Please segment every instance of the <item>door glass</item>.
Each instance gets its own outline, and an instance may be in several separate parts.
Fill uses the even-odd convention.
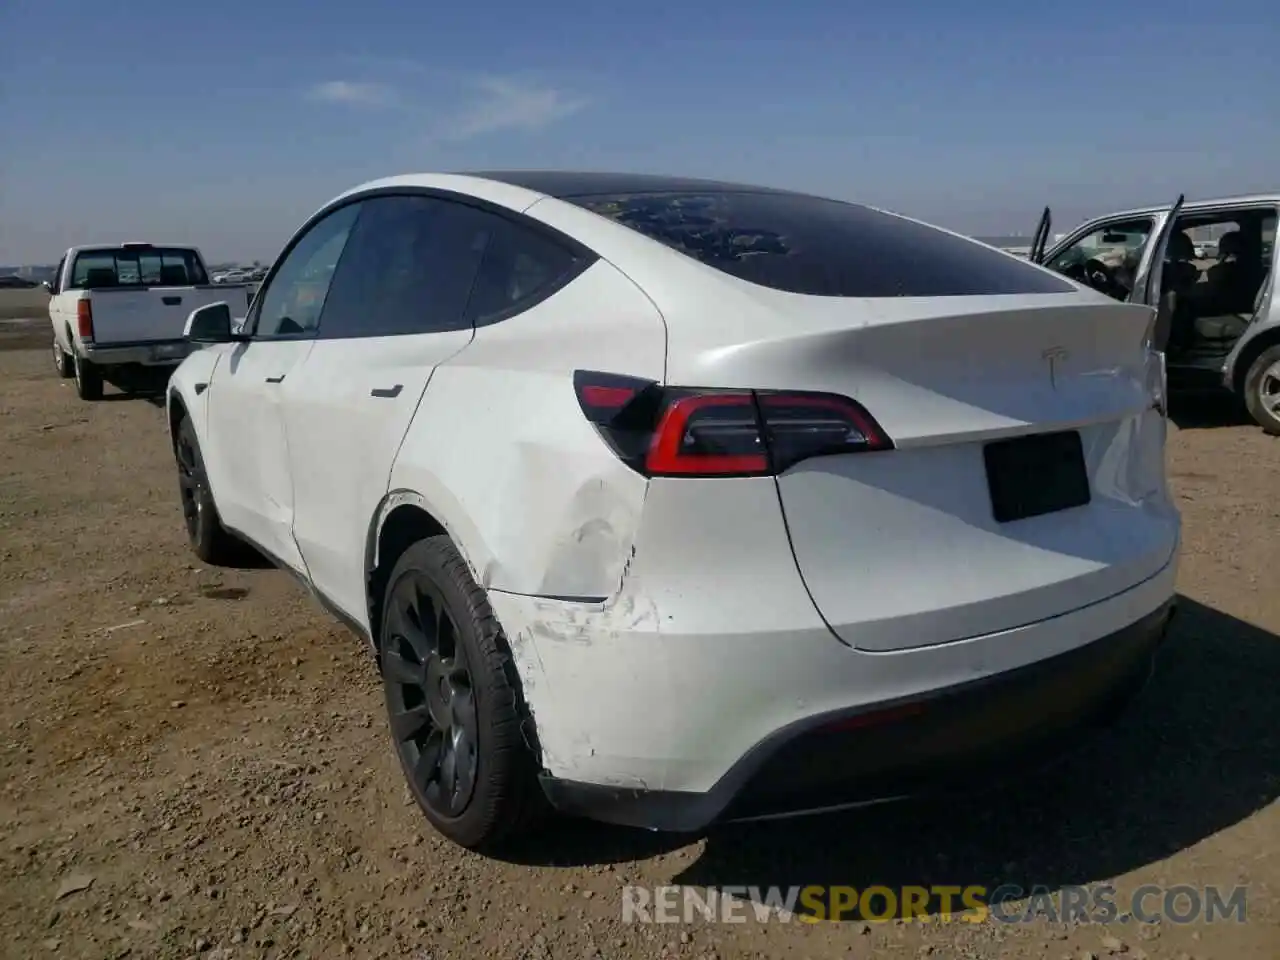
[[[1118,299],[1125,299],[1133,289],[1134,278],[1144,249],[1151,234],[1153,223],[1152,218],[1141,218],[1130,221],[1111,223],[1092,231],[1075,241],[1048,260],[1045,266],[1078,282],[1088,284]]]
[[[498,220],[470,298],[468,314],[476,326],[495,322],[510,316],[543,299],[546,291],[555,289],[559,281],[577,265],[577,257],[552,239],[509,220]]]
[[[360,212],[361,204],[355,203],[341,208],[318,222],[294,245],[258,300],[260,304],[254,335],[262,337],[314,335],[338,263]]]
[[[1264,208],[1179,216],[1170,240],[1161,280],[1161,296],[1172,295],[1175,306],[1169,344],[1171,352],[1233,344],[1248,325],[1270,272],[1271,256],[1269,245],[1274,242],[1277,218],[1276,210]]]
[[[324,310],[320,335],[325,338],[368,337],[439,332],[471,328],[464,316],[467,299],[496,217],[466,205],[424,196],[389,196],[368,200],[339,267]]]

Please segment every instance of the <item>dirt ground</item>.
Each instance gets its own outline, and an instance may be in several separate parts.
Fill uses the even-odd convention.
[[[1004,957],[1269,958],[1280,956],[1280,586],[1280,444],[1254,428],[1202,417],[1171,437],[1171,471],[1187,526],[1181,578],[1182,609],[1153,684],[1119,728],[1060,766],[985,798],[719,829],[700,839],[670,838],[581,823],[553,822],[506,861],[465,854],[440,840],[407,799],[384,726],[380,689],[368,654],[277,570],[206,570],[186,548],[161,410],[155,402],[120,394],[86,405],[54,373],[43,330],[0,325],[0,954],[6,957],[125,957],[652,958]],[[1128,892],[1141,884],[1247,886],[1247,922],[1137,924],[914,922],[760,923],[637,924],[622,920],[622,886],[1019,884],[1024,887],[1108,883]]]

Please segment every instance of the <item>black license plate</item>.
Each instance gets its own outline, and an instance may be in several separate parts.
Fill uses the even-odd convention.
[[[1078,431],[1067,431],[994,441],[985,445],[984,456],[994,517],[1001,524],[1089,504],[1091,496],[1081,440]]]

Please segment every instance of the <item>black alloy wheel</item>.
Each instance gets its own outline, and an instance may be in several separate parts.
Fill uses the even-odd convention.
[[[393,585],[389,595],[385,640],[381,655],[391,731],[402,764],[416,797],[433,815],[445,820],[457,819],[465,812],[475,791],[479,764],[479,732],[475,689],[465,644],[459,641],[459,629],[438,587],[419,571],[410,571]]]
[[[213,565],[235,565],[246,552],[241,543],[222,526],[207,479],[207,475],[194,428],[189,418],[184,417],[179,425],[175,439],[174,450],[178,471],[179,493],[184,523],[192,548],[199,558]]]
[[[202,516],[208,497],[204,474],[196,452],[195,441],[185,420],[178,434],[175,451],[179,475],[179,489],[184,521],[188,535],[194,545],[197,540]]]
[[[532,718],[522,697],[520,679],[509,645],[485,594],[449,537],[437,534],[413,543],[396,559],[383,591],[378,630],[378,650],[391,737],[410,792],[432,825],[449,840],[471,850],[490,850],[523,833],[547,808],[538,779],[538,752]]]

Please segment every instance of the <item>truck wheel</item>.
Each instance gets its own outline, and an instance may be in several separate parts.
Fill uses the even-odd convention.
[[[73,369],[77,393],[82,400],[91,401],[101,400],[103,396],[104,384],[102,374],[99,368],[91,362],[80,357],[78,353],[73,356]]]
[[[1264,350],[1255,360],[1246,374],[1243,391],[1245,404],[1250,415],[1267,434],[1280,436],[1280,344]]]
[[[189,418],[183,417],[177,432],[175,447],[175,458],[177,463],[181,504],[188,537],[194,551],[201,560],[213,565],[233,565],[247,552],[245,547],[222,526],[213,498],[194,429]]]
[[[62,349],[55,334],[53,341],[53,355],[56,369],[60,377],[65,379],[74,376],[74,366],[72,358]]]
[[[430,822],[445,838],[472,850],[490,849],[515,834],[544,808],[533,757],[522,732],[523,702],[511,652],[484,592],[447,536],[433,536],[410,545],[395,565],[386,588],[379,639],[380,661],[392,740],[410,791]]]

